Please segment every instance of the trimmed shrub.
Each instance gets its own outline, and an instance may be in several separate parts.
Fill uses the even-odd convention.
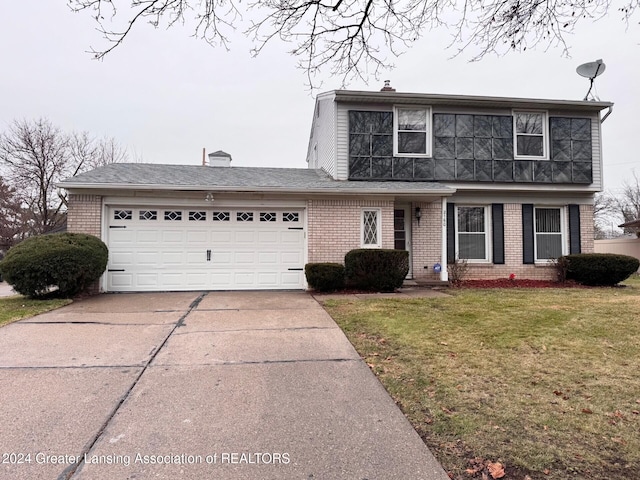
[[[107,266],[108,252],[106,245],[96,237],[84,234],[68,233],[59,233],[28,238],[10,249],[0,265],[0,269],[5,279],[17,292],[30,297],[39,297],[57,287],[56,296],[63,297],[71,297],[80,293],[101,276]]]
[[[309,286],[316,290],[323,292],[335,291],[344,288],[345,281],[344,277],[345,273],[345,269],[342,264],[334,263],[309,263],[305,265],[305,274]]]
[[[401,287],[409,270],[409,251],[401,250],[379,249],[356,249],[348,252],[345,257],[345,272],[347,285],[367,290],[386,292],[392,292],[397,288]]]
[[[633,257],[624,255],[597,253],[591,253],[587,254],[578,254],[568,255],[564,257],[568,262],[567,275],[567,279],[572,279],[580,283],[587,285],[615,285],[623,281],[637,271],[640,265],[640,261]]]

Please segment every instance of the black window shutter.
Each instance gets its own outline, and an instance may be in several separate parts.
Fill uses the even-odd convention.
[[[492,204],[492,237],[493,259],[493,264],[505,264],[504,234],[504,211],[503,204]]]
[[[522,216],[523,238],[523,264],[535,264],[534,245],[534,214],[533,216],[534,209],[533,204],[522,204]]]
[[[570,254],[577,254],[581,253],[580,219],[580,212],[579,205],[575,204],[571,204],[569,207],[569,232]]]
[[[454,263],[456,259],[455,250],[455,204],[451,203],[447,203],[446,217],[447,229],[447,261],[449,264]]]

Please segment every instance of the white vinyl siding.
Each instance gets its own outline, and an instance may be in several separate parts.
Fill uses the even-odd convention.
[[[331,176],[335,178],[336,174],[336,105],[332,96],[328,98],[319,99],[316,108],[317,116],[314,115],[312,130],[307,156],[307,160],[309,168],[321,168]]]
[[[335,178],[338,180],[347,180],[349,172],[348,166],[349,162],[349,107],[344,104],[338,104],[336,118],[336,174]]]

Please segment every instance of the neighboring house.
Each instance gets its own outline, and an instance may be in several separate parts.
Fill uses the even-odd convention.
[[[633,237],[625,236],[609,239],[597,240],[594,241],[594,251],[597,253],[608,253],[632,256],[640,260],[640,219],[636,219],[617,226],[624,229],[632,231],[634,235]]]
[[[469,265],[469,278],[501,278],[514,273],[520,278],[547,279],[555,276],[550,260],[563,254],[593,251],[593,195],[602,189],[601,111],[613,106],[607,102],[551,100],[401,93],[387,87],[379,92],[334,90],[317,96],[307,156],[308,169],[230,167],[230,156],[222,151],[210,155],[210,166],[131,164],[112,164],[74,177],[59,184],[69,191],[68,229],[100,236],[110,248],[109,267],[101,286],[106,291],[305,288],[304,265],[309,262],[343,262],[345,253],[354,248],[396,248],[410,251],[410,277],[422,281],[447,280],[446,263],[465,258]]]
[[[626,228],[632,230],[636,230],[636,234],[639,238],[640,236],[640,219],[637,219],[627,222],[617,226],[621,228]]]

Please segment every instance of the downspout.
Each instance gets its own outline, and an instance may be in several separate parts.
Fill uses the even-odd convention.
[[[601,124],[604,123],[604,122],[612,112],[613,108],[613,106],[609,106],[608,109],[608,111],[601,120]]]

